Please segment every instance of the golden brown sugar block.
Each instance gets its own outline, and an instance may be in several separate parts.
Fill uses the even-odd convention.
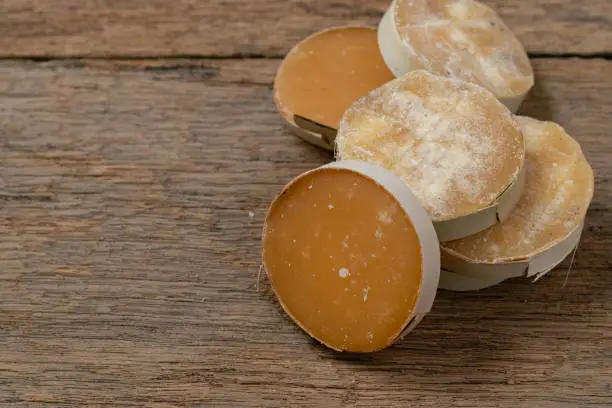
[[[295,322],[314,338],[331,348],[340,351],[369,352],[386,348],[399,338],[417,316],[417,301],[428,291],[433,303],[439,271],[439,254],[432,226],[427,248],[422,247],[420,236],[405,209],[391,193],[371,178],[350,170],[339,168],[322,168],[304,174],[288,185],[271,206],[263,232],[263,262],[275,292],[282,306]],[[424,254],[429,254],[429,287],[423,289]],[[427,216],[421,207],[423,221]]]
[[[277,73],[274,92],[276,105],[281,113],[290,123],[294,123],[293,115],[299,115],[337,130],[339,121],[347,108],[361,96],[394,78],[383,60],[378,47],[376,30],[364,27],[344,27],[332,29],[317,33],[296,45],[286,56]]]
[[[594,172],[583,155],[580,145],[564,131],[563,127],[551,122],[544,122],[526,117],[516,117],[524,131],[526,143],[526,160],[527,180],[523,194],[518,204],[504,221],[476,235],[443,244],[443,249],[451,254],[475,263],[500,263],[526,260],[553,247],[563,241],[581,226],[592,198],[594,190]]]
[[[337,156],[339,160],[362,160],[382,166],[400,176],[420,200],[435,222],[455,219],[475,213],[491,205],[516,182],[524,161],[524,142],[522,132],[509,111],[488,91],[480,86],[449,78],[437,76],[423,70],[416,70],[371,92],[350,107],[343,117],[336,140]]]

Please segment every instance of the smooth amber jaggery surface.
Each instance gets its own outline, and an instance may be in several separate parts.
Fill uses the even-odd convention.
[[[328,30],[314,35],[301,42],[289,52],[279,68],[275,82],[275,100],[278,108],[286,119],[292,122],[294,113],[336,129],[345,110],[361,96],[394,78],[383,60],[378,47],[376,30],[362,27],[348,27]]]
[[[371,179],[348,170],[323,169],[308,173],[294,181],[274,202],[268,215],[263,236],[263,261],[277,296],[287,313],[309,334],[333,349],[360,352],[376,351],[391,345],[399,336],[411,317],[419,294],[422,275],[421,247],[417,234],[409,218],[393,196]]]
[[[469,260],[486,263],[503,262],[526,259],[551,247],[564,239],[580,225],[584,218],[593,195],[594,187],[594,175],[592,169],[586,160],[578,143],[573,139],[558,125],[551,122],[542,122],[528,117],[516,117],[524,130],[527,150],[526,157],[526,186],[520,201],[515,208],[504,221],[476,235],[443,244],[443,247]]]
[[[498,97],[510,97],[523,94],[533,86],[534,79],[532,66],[523,46],[493,10],[480,2],[469,0],[398,0],[393,15],[398,32],[408,51],[419,61],[423,68],[439,75],[447,75],[479,84],[490,90]]]
[[[462,81],[434,75],[424,70],[417,69],[371,92],[351,106],[344,115],[336,139],[337,157],[342,160],[360,160],[377,164],[395,173],[403,179],[422,203],[434,221],[449,220],[474,213],[490,205],[515,181],[524,161],[524,143],[523,136],[511,113],[488,91],[482,87]]]

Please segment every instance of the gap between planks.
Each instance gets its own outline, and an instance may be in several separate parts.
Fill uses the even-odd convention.
[[[217,60],[221,61],[228,60],[280,60],[284,58],[284,55],[246,54],[214,55],[182,54],[173,54],[171,55],[142,55],[126,56],[118,55],[68,56],[38,56],[34,55],[14,56],[0,56],[0,62],[5,61],[23,61],[42,62],[65,61],[94,60],[109,61],[128,61],[151,60]],[[612,53],[608,52],[600,52],[598,53],[528,53],[529,59],[577,59],[588,60],[595,59],[612,60]]]

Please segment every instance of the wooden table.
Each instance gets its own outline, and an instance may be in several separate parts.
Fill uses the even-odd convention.
[[[374,355],[335,354],[311,341],[280,310],[263,278],[259,280],[261,226],[268,202],[291,177],[330,160],[330,155],[300,141],[286,132],[272,102],[271,86],[280,59],[294,42],[318,29],[335,25],[377,23],[388,0],[47,0],[7,0],[0,8],[0,407],[173,407],[196,406],[223,407],[612,407],[612,249],[612,2],[608,0],[490,0],[526,45],[537,71],[537,84],[521,113],[559,122],[580,141],[597,174],[596,191],[584,237],[570,274],[567,263],[537,283],[509,282],[485,291],[463,294],[440,291],[431,315],[399,345]]]

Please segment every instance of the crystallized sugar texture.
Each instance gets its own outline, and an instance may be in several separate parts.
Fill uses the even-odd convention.
[[[523,94],[533,86],[533,71],[527,55],[522,45],[493,10],[479,2],[471,0],[397,0],[393,14],[394,21],[399,35],[406,49],[410,52],[423,68],[439,75],[446,75],[482,85],[499,97],[505,97]]]
[[[420,70],[411,72],[371,92],[349,108],[342,119],[336,141],[337,157],[341,160],[355,159],[377,164],[392,171],[402,178],[417,196],[435,221],[447,220],[474,213],[492,204],[515,180],[523,164],[525,151],[522,133],[510,113],[490,92],[479,86],[456,80],[442,77]]]
[[[524,192],[518,204],[503,222],[473,236],[443,244],[444,248],[475,262],[503,262],[526,259],[551,247],[565,238],[579,226],[584,218],[594,192],[594,175],[579,146],[560,126],[550,122],[543,122],[525,117],[517,117],[524,130],[527,149],[526,156],[527,179]]]

